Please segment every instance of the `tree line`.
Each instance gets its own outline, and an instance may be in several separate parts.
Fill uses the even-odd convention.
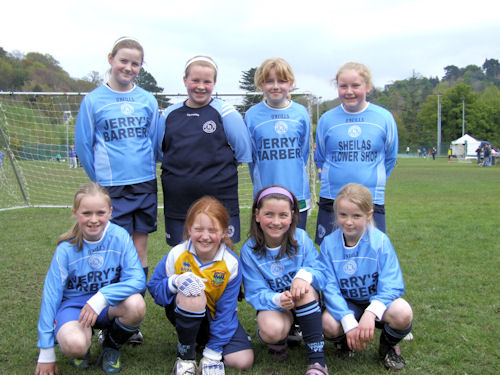
[[[482,66],[470,65],[462,68],[452,65],[444,66],[444,76],[440,79],[436,77],[424,77],[415,73],[409,78],[395,81],[382,88],[373,88],[368,97],[369,101],[383,106],[392,112],[397,122],[401,147],[437,144],[438,98],[441,106],[441,138],[443,142],[450,142],[462,135],[463,118],[465,117],[465,132],[478,139],[488,141],[496,145],[500,145],[500,64],[498,60],[486,58]],[[10,53],[0,47],[0,91],[11,91],[50,92],[54,91],[71,92],[89,92],[104,81],[97,71],[91,71],[87,76],[75,79],[70,76],[51,55],[34,52],[23,54],[17,51]],[[159,87],[153,76],[142,68],[136,83],[145,89],[154,93],[163,93],[163,88]],[[256,67],[243,71],[239,83],[241,89],[247,92],[257,92],[253,79]],[[317,117],[316,108],[319,108],[319,115],[339,104],[338,100],[320,102],[313,106],[313,129]],[[238,109],[243,112],[252,105],[261,100],[262,96],[246,96]],[[168,106],[168,99],[158,96],[162,108]],[[294,96],[294,100],[301,102],[300,96]]]

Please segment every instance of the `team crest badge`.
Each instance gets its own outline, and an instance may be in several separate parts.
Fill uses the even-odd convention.
[[[121,111],[123,114],[128,116],[133,114],[134,110],[134,107],[128,103],[123,103],[121,106]]]
[[[94,269],[100,269],[103,265],[104,261],[103,257],[99,254],[94,254],[90,256],[88,262],[89,266]]]
[[[227,236],[230,238],[232,238],[235,232],[235,229],[233,225],[229,225],[228,228],[227,232]]]
[[[276,133],[281,135],[286,133],[288,129],[288,125],[285,122],[281,121],[277,121],[274,128]]]
[[[326,232],[326,230],[324,226],[320,224],[319,224],[317,228],[318,237],[321,238],[323,238],[325,236]]]
[[[220,287],[223,283],[225,279],[226,273],[222,271],[215,271],[213,275],[213,280],[212,278],[211,285],[215,288],[216,288]]]
[[[357,263],[352,260],[348,260],[343,266],[343,270],[345,274],[351,275],[355,273],[357,269]]]
[[[216,128],[216,124],[214,121],[210,120],[210,121],[205,122],[202,127],[203,131],[208,134],[215,132]]]
[[[284,270],[284,265],[278,262],[276,262],[272,264],[270,268],[270,271],[273,276],[279,276],[283,274]]]
[[[355,138],[359,137],[361,134],[361,128],[357,125],[353,125],[355,126],[351,126],[348,130],[348,134],[350,137]]]

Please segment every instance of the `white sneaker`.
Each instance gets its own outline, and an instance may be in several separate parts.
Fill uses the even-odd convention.
[[[200,374],[203,375],[225,375],[225,370],[224,363],[221,361],[212,360],[208,358],[204,357],[203,357],[199,364]]]
[[[407,334],[403,339],[405,341],[413,341],[414,337],[412,333],[411,332]]]
[[[177,358],[173,368],[172,375],[196,375],[197,373],[197,369],[196,362],[193,360],[182,360],[181,358]]]

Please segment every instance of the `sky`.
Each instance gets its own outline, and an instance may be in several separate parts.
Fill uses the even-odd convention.
[[[96,70],[103,78],[109,67],[107,56],[115,40],[125,35],[138,39],[145,49],[145,69],[152,74],[166,94],[185,93],[182,77],[185,63],[190,57],[201,54],[209,55],[218,63],[219,71],[215,91],[219,93],[238,93],[242,71],[258,66],[269,57],[281,57],[288,61],[295,73],[297,91],[309,92],[325,100],[338,97],[332,80],[341,65],[351,60],[365,63],[372,72],[374,86],[381,89],[387,84],[416,75],[443,78],[445,66],[455,65],[460,68],[472,64],[481,66],[487,58],[500,59],[500,3],[495,0],[458,1],[454,0],[369,0],[344,1],[332,0],[283,1],[261,0],[164,1],[98,0],[5,1],[1,6],[0,47],[9,52],[50,54],[72,78],[81,78]]]

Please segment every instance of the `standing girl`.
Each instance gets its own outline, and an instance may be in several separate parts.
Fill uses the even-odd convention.
[[[237,169],[238,163],[251,162],[251,144],[247,129],[241,116],[234,107],[219,99],[211,97],[217,77],[217,64],[208,56],[195,56],[186,62],[184,81],[189,98],[184,102],[168,107],[160,120],[163,157],[161,178],[164,196],[165,234],[168,245],[174,246],[182,241],[184,222],[188,209],[193,202],[205,195],[215,196],[230,213],[229,235],[234,244],[240,240],[239,204],[238,199],[238,178]]]
[[[385,233],[385,209],[384,205],[386,181],[395,166],[398,149],[398,141],[397,126],[391,113],[385,109],[365,100],[372,86],[370,71],[364,64],[349,62],[340,68],[335,78],[341,105],[323,114],[318,124],[316,135],[316,145],[315,158],[317,165],[322,171],[319,207],[315,243],[320,244],[324,237],[334,229],[333,201],[341,187],[350,182],[359,183],[370,189],[374,202],[374,216],[375,226]]]
[[[300,217],[297,227],[305,229],[308,211],[310,207],[310,194],[309,181],[306,168],[309,156],[310,118],[306,109],[301,105],[291,100],[290,92],[294,87],[294,74],[289,64],[283,58],[272,58],[264,61],[255,74],[255,84],[264,94],[264,101],[251,107],[245,114],[245,121],[249,129],[252,141],[253,161],[249,168],[254,187],[254,196],[262,187],[277,184],[284,186],[296,196],[299,202]]]
[[[262,341],[266,343],[271,354],[278,360],[284,360],[287,355],[287,336],[294,320],[294,314],[302,331],[306,345],[309,362],[306,375],[328,375],[323,350],[324,343],[322,334],[321,313],[316,290],[321,289],[320,281],[322,268],[319,262],[319,255],[312,242],[304,230],[296,228],[299,216],[298,201],[291,192],[281,186],[272,186],[260,190],[254,199],[250,231],[250,238],[246,241],[241,250],[244,289],[247,302],[257,311],[258,334]]]
[[[109,81],[94,90],[83,99],[77,118],[75,133],[76,152],[89,178],[105,187],[111,196],[113,208],[113,222],[123,227],[131,234],[146,276],[148,272],[147,253],[147,245],[148,233],[156,231],[157,221],[157,191],[156,172],[157,126],[159,114],[157,101],[152,94],[134,84],[134,80],[138,75],[144,59],[143,47],[133,38],[123,37],[116,41],[107,59],[111,67]],[[142,343],[142,335],[138,335],[135,343]]]
[[[413,315],[410,305],[401,297],[405,290],[402,273],[397,256],[389,239],[385,234],[373,226],[373,205],[370,191],[362,185],[350,183],[338,192],[334,205],[338,228],[324,239],[321,245],[321,259],[326,268],[325,275],[327,283],[323,292],[325,302],[327,309],[323,314],[323,326],[326,337],[337,343],[337,348],[346,355],[349,350],[359,351],[366,348],[366,343],[373,340],[375,327],[382,328],[380,339],[379,354],[386,367],[392,370],[400,370],[406,365],[398,346],[399,341],[411,332]]]
[[[110,198],[106,190],[96,183],[90,183],[83,186],[76,192],[73,205],[73,212],[76,222],[72,229],[61,236],[45,280],[38,328],[40,353],[35,373],[36,375],[57,374],[57,368],[54,342],[57,341],[63,353],[72,358],[74,367],[83,368],[89,367],[92,332],[93,327],[107,330],[98,362],[102,361],[102,368],[107,373],[115,373],[120,371],[120,347],[138,330],[146,311],[144,299],[139,293],[144,290],[146,281],[133,243],[128,233],[122,228],[109,222],[112,211]]]
[[[242,370],[251,367],[254,357],[250,339],[238,320],[237,309],[237,301],[242,278],[239,259],[231,250],[232,243],[227,234],[229,223],[229,213],[219,201],[211,197],[203,197],[192,205],[187,214],[185,225],[185,241],[172,248],[158,264],[148,285],[148,289],[158,305],[163,306],[170,322],[175,326],[178,336],[178,358],[175,363],[173,373],[177,375],[197,374],[196,355],[196,344],[204,346],[203,357],[199,364],[201,375],[221,375],[225,374],[224,365]]]

